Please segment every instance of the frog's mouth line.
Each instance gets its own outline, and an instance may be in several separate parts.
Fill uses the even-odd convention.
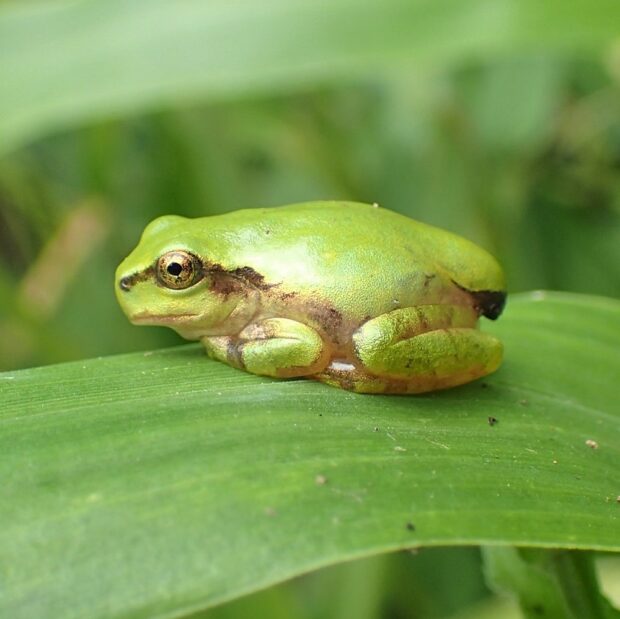
[[[196,314],[171,314],[165,315],[142,313],[133,315],[130,319],[133,324],[147,324],[152,323],[156,324],[167,323],[173,323],[190,318],[196,317]]]

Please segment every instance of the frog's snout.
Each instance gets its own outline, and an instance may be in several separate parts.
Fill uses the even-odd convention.
[[[116,281],[119,290],[125,293],[130,291],[137,283],[148,281],[154,277],[154,267],[150,266],[142,270],[133,272],[122,276],[118,271],[122,272],[120,266],[117,272]]]
[[[492,320],[497,319],[503,311],[506,301],[507,293],[503,291],[470,291],[470,293],[474,298],[476,307],[479,313]]]
[[[132,285],[132,277],[130,276],[125,276],[120,279],[118,283],[119,288],[124,292],[127,292],[131,289]]]

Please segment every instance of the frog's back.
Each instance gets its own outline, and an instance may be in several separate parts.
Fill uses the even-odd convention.
[[[387,270],[401,277],[411,274],[412,268],[419,268],[422,261],[428,260],[424,233],[427,226],[382,208],[361,203],[334,202],[311,202],[272,208],[261,208],[236,211],[225,215],[198,220],[205,226],[204,239],[216,235],[226,237],[230,242],[219,245],[229,248],[230,254],[221,257],[225,268],[238,268],[249,265],[271,283],[282,282],[287,285],[304,288],[309,285],[327,286],[331,283],[341,285],[357,280],[368,280],[374,277],[384,277]]]
[[[489,282],[489,269],[498,269],[494,276],[500,286],[501,269],[486,252],[462,238],[374,205],[348,202],[311,202],[282,207],[236,211],[229,214],[197,220],[197,231],[205,240],[216,236],[227,241],[217,246],[227,248],[222,254],[213,257],[226,271],[251,267],[275,293],[302,295],[317,302],[321,299],[356,319],[377,315],[395,308],[420,304],[452,302],[453,280],[469,290],[479,289],[477,279]],[[485,262],[485,269],[480,270],[478,262]]]

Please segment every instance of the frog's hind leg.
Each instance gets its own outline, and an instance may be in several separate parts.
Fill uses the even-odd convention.
[[[502,344],[495,338],[476,329],[478,316],[474,309],[466,306],[451,306],[429,305],[411,308],[403,308],[384,314],[365,323],[354,333],[353,338],[356,358],[352,364],[334,363],[314,378],[354,391],[366,393],[419,393],[456,386],[486,375],[496,370],[502,359]]]

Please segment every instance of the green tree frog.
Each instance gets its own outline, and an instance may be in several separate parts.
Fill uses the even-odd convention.
[[[147,226],[136,249],[118,266],[115,289],[122,308],[133,324],[170,326],[186,339],[202,341],[209,357],[258,375],[283,378],[306,377],[359,393],[417,393],[457,386],[495,371],[501,363],[502,345],[496,338],[477,329],[479,317],[498,318],[506,301],[505,280],[499,263],[483,249],[458,236],[374,205],[331,201],[244,210],[196,219],[163,215]]]

